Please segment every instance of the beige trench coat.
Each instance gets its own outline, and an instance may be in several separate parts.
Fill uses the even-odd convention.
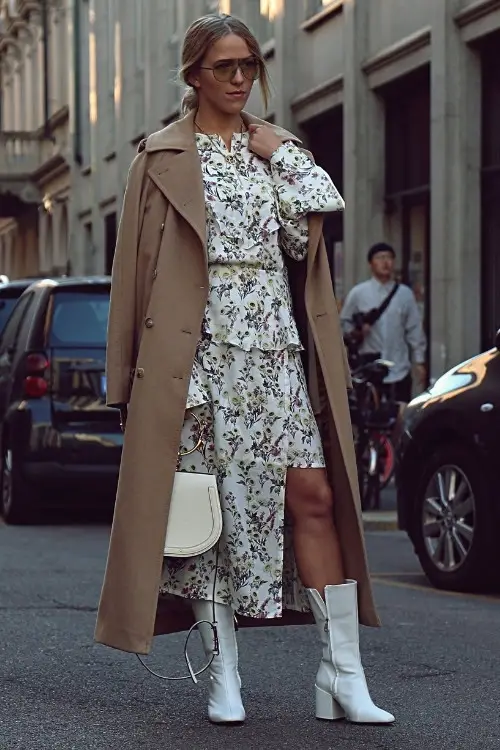
[[[149,653],[154,635],[182,630],[193,624],[190,606],[181,598],[158,599],[169,504],[190,378],[207,299],[208,275],[204,191],[192,114],[143,140],[130,169],[113,267],[107,358],[108,406],[128,403],[128,414],[111,539],[95,634],[96,641],[128,652]],[[327,462],[335,498],[335,515],[347,576],[359,581],[360,621],[368,625],[379,625],[372,597],[365,553],[352,434],[347,399],[347,386],[350,380],[322,234],[322,216],[313,214],[309,220],[309,248],[307,262],[288,264],[296,317],[303,343],[309,343],[305,361],[312,404],[320,423]],[[263,625],[311,622],[311,616],[287,611],[279,620],[240,620],[240,625]],[[262,122],[246,114],[247,122]],[[278,134],[295,138],[276,127]]]

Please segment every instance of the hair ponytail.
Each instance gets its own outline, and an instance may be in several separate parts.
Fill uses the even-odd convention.
[[[184,116],[194,109],[196,109],[198,105],[198,95],[196,89],[190,86],[188,86],[185,90],[181,103],[181,115]]]

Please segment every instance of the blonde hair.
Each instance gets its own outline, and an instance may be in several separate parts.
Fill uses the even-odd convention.
[[[198,68],[210,47],[222,38],[230,34],[234,34],[245,41],[251,53],[258,61],[260,69],[259,82],[262,97],[266,110],[271,96],[268,71],[257,39],[242,21],[231,15],[219,14],[221,15],[207,15],[200,18],[189,26],[184,38],[179,75],[186,88],[181,105],[181,114],[185,115],[198,106],[198,94],[195,88],[189,82],[189,78]]]

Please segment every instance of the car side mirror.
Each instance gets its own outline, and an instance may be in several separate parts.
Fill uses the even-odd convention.
[[[500,350],[500,329],[498,329],[496,334],[495,337],[495,346],[499,352]]]

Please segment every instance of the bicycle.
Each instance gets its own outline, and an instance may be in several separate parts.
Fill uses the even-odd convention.
[[[392,363],[382,359],[377,354],[369,355],[357,355],[357,366],[352,370],[353,389],[349,396],[349,404],[353,428],[362,510],[378,509],[380,505],[380,493],[389,483],[393,475],[395,453],[391,437],[399,416],[399,403],[380,396],[380,387],[390,371]]]

